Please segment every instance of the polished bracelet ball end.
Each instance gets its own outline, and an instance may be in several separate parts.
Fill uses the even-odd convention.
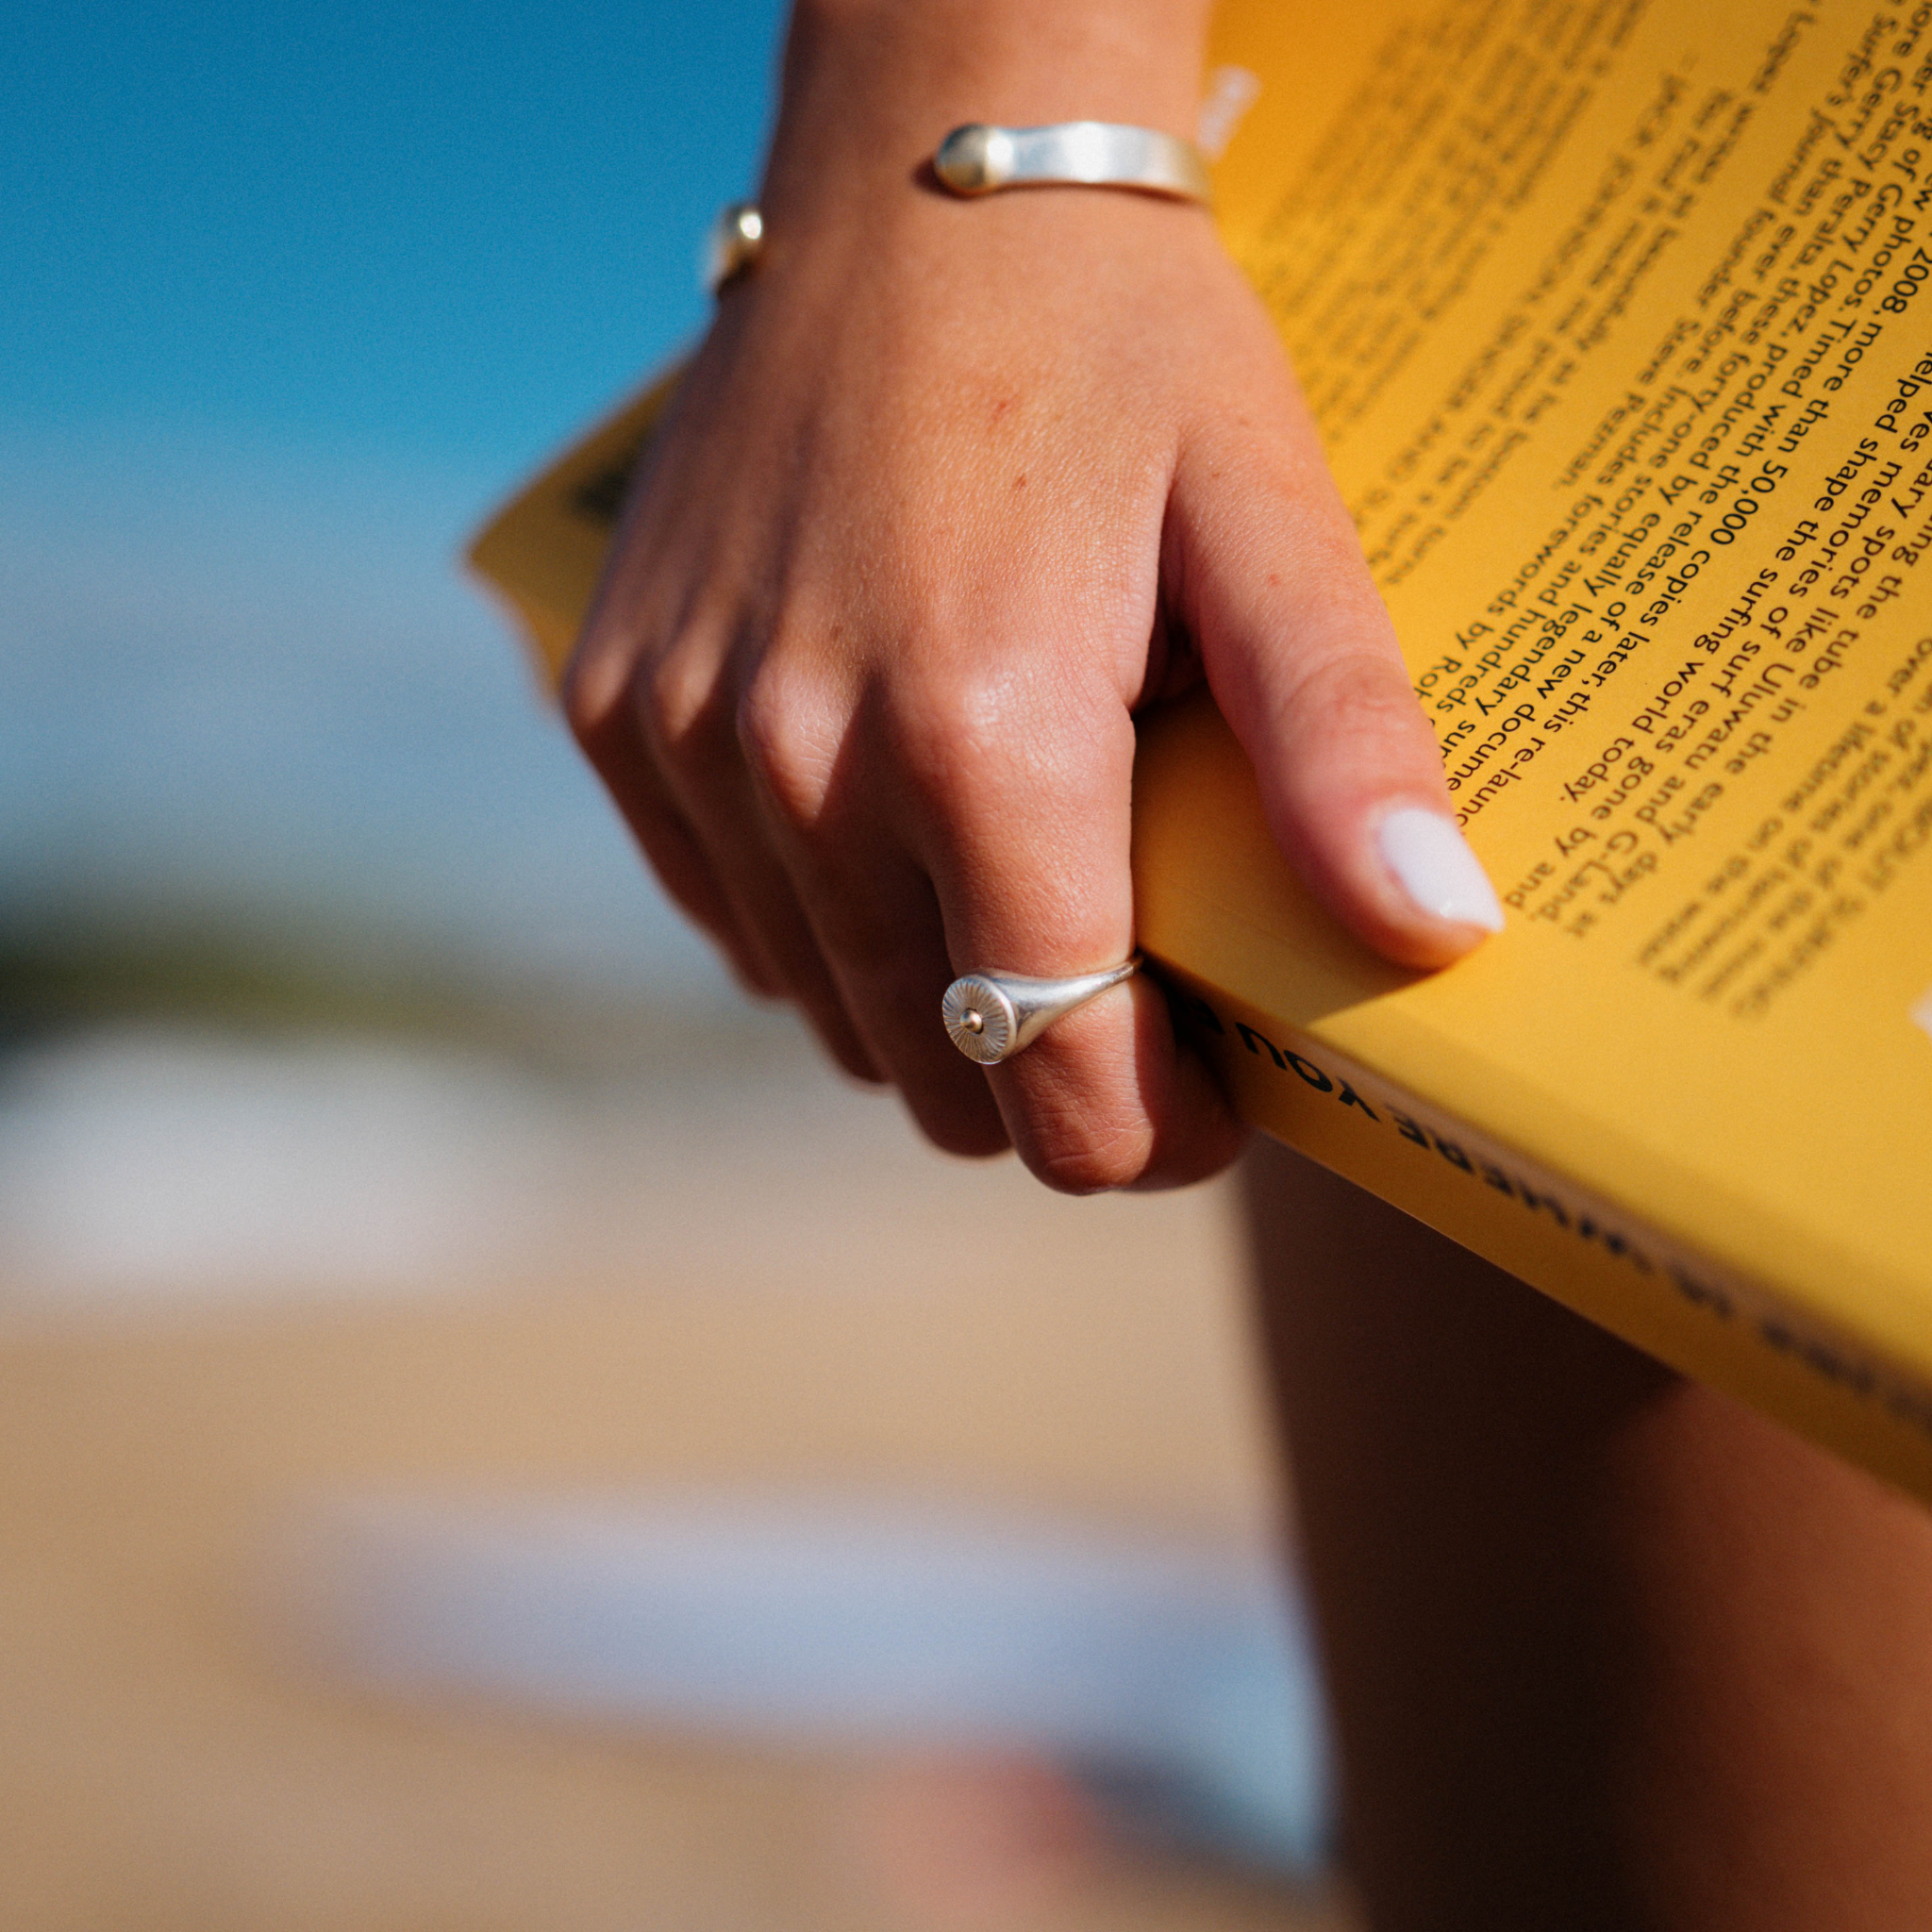
[[[1024,1050],[1057,1020],[1134,974],[1141,961],[1138,953],[1119,965],[1090,974],[1062,978],[1037,978],[992,971],[967,974],[952,982],[942,998],[941,1016],[951,1041],[964,1056],[983,1065],[996,1065]]]
[[[761,209],[754,203],[734,203],[724,208],[716,219],[708,241],[704,276],[706,289],[714,297],[755,266],[764,247],[765,230]]]
[[[943,140],[933,157],[933,169],[941,183],[956,195],[972,196],[992,192],[1012,183],[1015,143],[1010,130],[986,124],[969,124],[953,129]]]

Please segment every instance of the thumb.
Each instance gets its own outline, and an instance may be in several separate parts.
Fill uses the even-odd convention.
[[[1166,565],[1173,604],[1194,639],[1217,703],[1251,759],[1274,839],[1311,890],[1362,940],[1393,961],[1424,969],[1441,966],[1468,952],[1505,923],[1495,891],[1455,821],[1435,737],[1411,689],[1391,622],[1306,419],[1291,416],[1277,437],[1224,434],[1182,451],[1170,501]]]

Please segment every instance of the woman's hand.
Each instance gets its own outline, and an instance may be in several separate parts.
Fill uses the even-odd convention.
[[[961,1154],[1015,1146],[1040,1176],[1069,1191],[1192,1180],[1230,1158],[1241,1134],[1200,1062],[1177,1050],[1158,989],[1138,978],[1069,1015],[1012,1062],[983,1071],[954,1052],[937,1012],[947,981],[974,967],[1058,976],[1114,963],[1133,949],[1128,811],[1137,705],[1204,675],[1254,761],[1276,837],[1316,891],[1374,947],[1412,965],[1444,964],[1480,938],[1481,898],[1418,903],[1376,834],[1390,812],[1418,807],[1454,833],[1437,752],[1270,324],[1196,207],[1102,190],[1032,190],[960,204],[915,179],[915,163],[956,121],[1102,117],[1187,127],[1199,65],[1191,45],[1137,66],[1126,5],[1088,8],[1104,31],[1035,72],[1024,15],[975,0],[972,21],[1000,15],[1011,42],[947,30],[947,0],[849,0],[795,25],[781,124],[763,201],[770,242],[758,272],[729,291],[642,473],[568,686],[571,720],[666,886],[757,989],[796,999],[848,1071],[896,1084],[928,1136]],[[1184,0],[1144,0],[1148,51],[1158,55]]]

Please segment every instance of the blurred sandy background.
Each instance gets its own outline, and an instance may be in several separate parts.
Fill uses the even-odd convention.
[[[745,1009],[658,899],[490,611],[454,567],[460,540],[518,475],[702,324],[693,263],[710,211],[754,180],[778,8],[597,4],[308,8],[214,3],[178,14],[124,6],[7,10],[0,92],[0,1925],[34,1932],[109,1928],[501,1928],[1240,1927],[1335,1923],[1307,1887],[1203,1857],[1113,1845],[1077,1789],[1042,1763],[754,1747],[478,1697],[398,1696],[309,1643],[280,1553],[340,1500],[867,1494],[1259,1550],[1275,1528],[1227,1193],[1069,1204],[1006,1169],[955,1167],[916,1146],[893,1105],[841,1087],[783,1019]]]
[[[833,1083],[779,1025],[750,1022],[583,1064],[316,1029],[167,1030],[144,1026],[42,1034],[8,1059],[0,1180],[0,1921],[24,1927],[1251,1926],[1325,1923],[1303,1890],[1221,1868],[1108,1849],[1070,1793],[1035,1768],[867,1754],[761,1753],[473,1701],[397,1700],[329,1672],[277,1611],[272,1569],[279,1534],[334,1496],[396,1488],[434,1497],[595,1495],[696,1486],[763,1493],[885,1493],[1252,1543],[1272,1532],[1272,1489],[1244,1337],[1226,1195],[1065,1203],[1012,1170],[957,1167],[916,1147],[891,1107]]]

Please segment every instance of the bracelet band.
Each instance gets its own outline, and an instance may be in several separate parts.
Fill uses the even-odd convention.
[[[1028,127],[969,124],[953,129],[941,143],[931,161],[936,177],[951,193],[973,198],[1012,188],[1058,185],[1115,188],[1211,205],[1211,182],[1206,158],[1193,143],[1158,130],[1126,125],[1084,121]],[[709,236],[704,280],[713,297],[758,264],[765,240],[763,218],[756,203],[735,203],[722,210]]]
[[[1023,128],[972,123],[950,131],[933,157],[934,175],[955,195],[974,196],[1023,186],[1074,185],[1120,188],[1210,205],[1212,191],[1207,161],[1195,144],[1158,130],[1131,125],[1086,121]]]

